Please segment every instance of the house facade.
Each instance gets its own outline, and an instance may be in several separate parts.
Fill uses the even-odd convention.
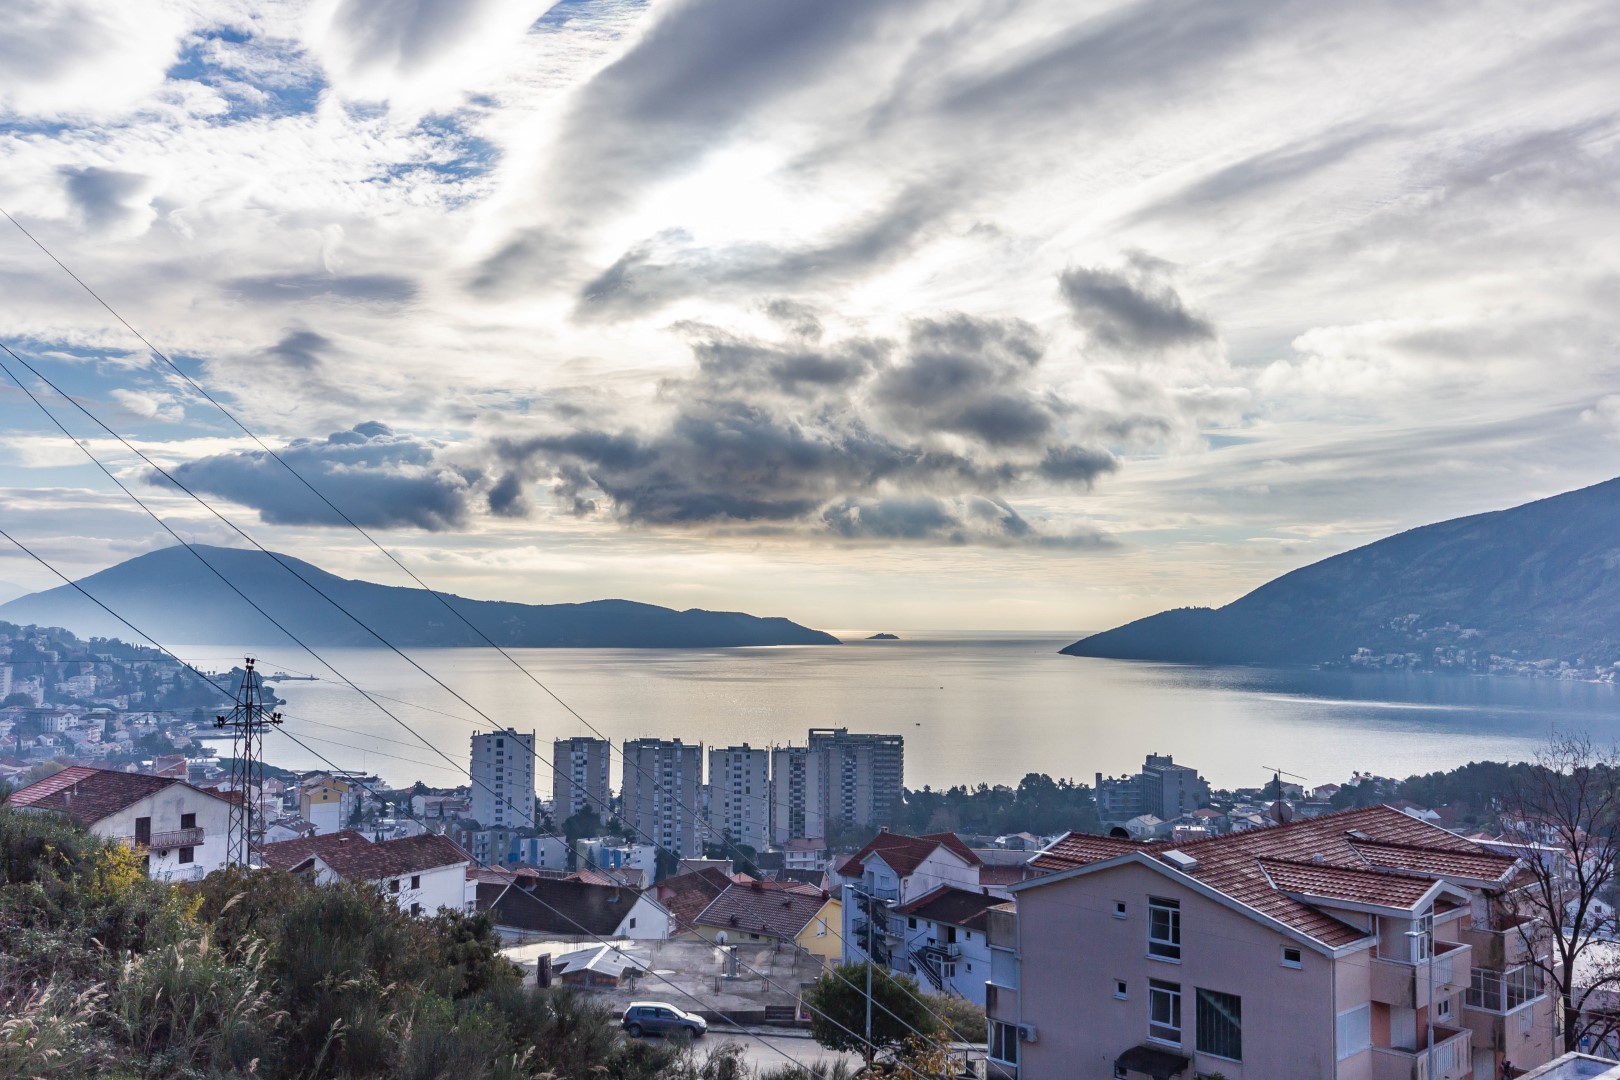
[[[227,860],[227,837],[231,806],[227,798],[172,778],[73,766],[15,792],[7,802],[14,809],[32,812],[61,812],[96,835],[134,848],[143,857],[148,875],[156,880],[195,881],[224,866]]]
[[[467,911],[469,856],[447,837],[431,833],[373,843],[357,831],[347,830],[336,833],[263,845],[258,853],[266,866],[312,877],[319,884],[339,881],[372,883],[402,911],[415,916],[431,916],[442,910]]]
[[[1498,1080],[1505,1062],[1527,1069],[1552,1058],[1554,1004],[1524,964],[1539,945],[1535,928],[1504,920],[1498,898],[1517,883],[1516,861],[1392,809],[1376,807],[1172,846],[1090,836],[1067,836],[1031,860],[1045,874],[1011,886],[1014,902],[989,911],[990,974],[985,1000],[991,1023],[990,1056],[999,1073],[1034,1080],[1083,1076],[1135,1080],[1223,1076],[1229,1080],[1312,1077],[1346,1080]]]

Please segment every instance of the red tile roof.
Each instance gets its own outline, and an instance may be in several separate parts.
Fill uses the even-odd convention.
[[[335,833],[262,845],[258,850],[266,866],[290,871],[301,867],[316,857],[341,879],[351,881],[376,881],[451,865],[471,863],[471,857],[447,837],[432,833],[372,843],[356,831],[346,830]]]
[[[1363,940],[1366,933],[1322,910],[1286,894],[1290,891],[1395,907],[1414,890],[1426,891],[1434,880],[1450,875],[1477,880],[1482,870],[1505,870],[1513,861],[1454,834],[1387,806],[1348,810],[1278,826],[1194,840],[1175,845],[1134,845],[1124,840],[1070,835],[1034,862],[1057,871],[1086,865],[1135,850],[1174,866],[1165,854],[1174,850],[1197,861],[1183,871],[1210,888],[1333,948]],[[1384,869],[1378,864],[1395,860],[1393,851],[1407,851],[1404,867]]]
[[[865,859],[875,854],[901,877],[909,876],[928,856],[941,847],[945,847],[970,867],[981,866],[982,860],[954,833],[928,834],[916,837],[890,832],[880,832],[856,854],[839,866],[838,871],[841,876],[858,876],[863,873]]]
[[[922,918],[936,922],[982,930],[986,927],[988,909],[1004,902],[1002,898],[948,886],[939,887],[895,909],[897,914]]]
[[[710,867],[668,878],[656,884],[654,898],[672,914],[675,924],[673,932],[677,933],[690,930],[698,914],[732,884],[729,877],[718,868]]]
[[[791,890],[765,888],[763,882],[750,885],[732,884],[700,912],[693,922],[697,925],[724,930],[737,930],[785,940],[792,940],[800,934],[826,903],[826,897],[818,892],[812,894]]]
[[[177,784],[216,798],[220,797],[219,793],[202,791],[178,779],[77,766],[71,766],[13,793],[9,800],[9,805],[62,812],[83,825],[89,826],[140,801],[151,795]]]

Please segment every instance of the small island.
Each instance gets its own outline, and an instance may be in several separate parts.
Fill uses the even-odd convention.
[[[866,640],[899,640],[898,636],[892,633],[884,632],[880,632],[869,636]]]

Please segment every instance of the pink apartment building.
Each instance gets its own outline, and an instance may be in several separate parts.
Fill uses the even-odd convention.
[[[1021,1080],[1096,1078],[1214,1080],[1499,1080],[1506,1063],[1525,1071],[1554,1058],[1554,1004],[1529,961],[1538,935],[1511,922],[1496,901],[1515,879],[1515,860],[1385,806],[1173,845],[1069,834],[1031,860],[1045,875],[1010,886],[1015,900],[990,910],[991,975],[987,989],[992,1066]]]

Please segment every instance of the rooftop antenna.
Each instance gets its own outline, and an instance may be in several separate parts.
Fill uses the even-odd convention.
[[[230,804],[225,861],[226,865],[250,866],[250,852],[263,842],[263,823],[253,805],[252,791],[262,790],[263,777],[262,737],[266,725],[281,725],[283,718],[279,712],[267,712],[264,704],[262,682],[255,670],[256,659],[247,656],[243,678],[231,714],[216,716],[216,728],[230,728],[233,736],[233,755],[230,779],[231,790],[237,794]]]

